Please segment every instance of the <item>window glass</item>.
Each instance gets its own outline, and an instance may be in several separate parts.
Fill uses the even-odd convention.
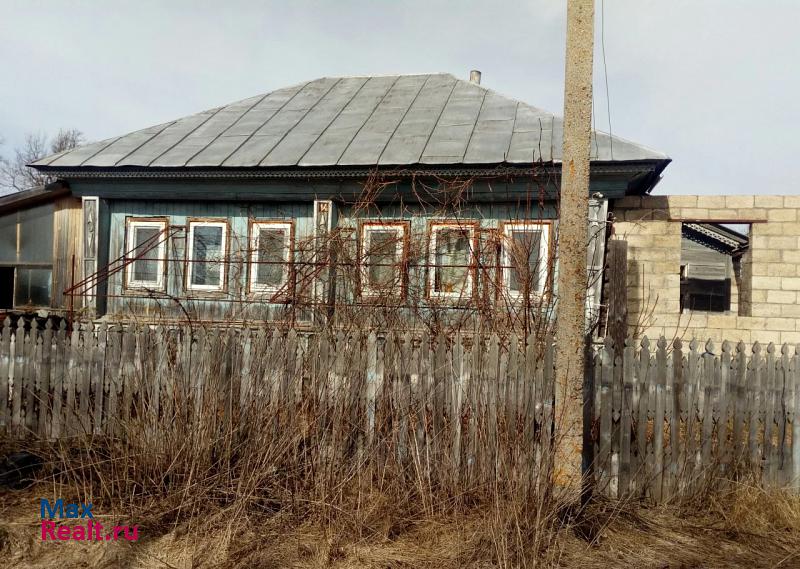
[[[222,279],[224,235],[224,227],[220,225],[192,225],[191,258],[191,285],[200,287],[221,288],[222,284]]]
[[[0,217],[0,262],[5,263],[16,263],[17,259],[16,255],[17,245],[17,212]]]
[[[20,211],[20,262],[35,263],[46,263],[51,264],[53,260],[53,216],[54,208],[51,204]]]
[[[398,283],[400,270],[398,265],[401,261],[402,241],[402,231],[387,229],[369,229],[367,233],[367,249],[366,256],[367,272],[367,287],[374,289],[384,289],[389,288]]]
[[[49,306],[51,298],[52,278],[52,270],[40,268],[18,268],[16,270],[15,302],[15,306]]]
[[[516,292],[524,292],[527,283],[530,291],[539,291],[541,276],[539,269],[541,242],[541,230],[528,230],[512,229],[509,244],[510,249],[509,262],[510,266],[509,277],[509,289]]]
[[[277,289],[283,286],[287,280],[288,268],[287,264],[288,258],[288,245],[289,237],[287,228],[269,228],[262,226],[258,229],[256,278],[255,283],[260,286]]]
[[[158,236],[162,228],[155,226],[133,226],[133,240],[134,250],[131,254],[138,259],[132,263],[132,280],[140,282],[150,282],[155,283],[159,281],[159,257],[160,247],[157,245],[159,240]]]
[[[463,292],[467,287],[470,274],[470,260],[471,254],[470,231],[464,228],[446,227],[435,230],[434,268],[434,292],[451,294]]]

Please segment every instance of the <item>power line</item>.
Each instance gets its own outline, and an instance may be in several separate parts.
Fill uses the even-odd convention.
[[[608,125],[611,160],[613,160],[613,142],[612,129],[611,110],[609,88],[606,59],[605,42],[604,10],[604,0],[601,0],[601,46],[602,54],[605,85],[607,107]]]

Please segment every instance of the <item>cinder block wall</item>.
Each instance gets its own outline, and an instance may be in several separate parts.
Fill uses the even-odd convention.
[[[614,237],[628,241],[628,302],[630,331],[638,337],[645,335],[651,338],[660,336],[704,339],[770,343],[800,343],[800,196],[647,196],[619,199],[611,206],[615,216]],[[732,290],[732,311],[720,313],[680,310],[681,225],[682,221],[752,222],[749,253],[743,258],[741,290]]]

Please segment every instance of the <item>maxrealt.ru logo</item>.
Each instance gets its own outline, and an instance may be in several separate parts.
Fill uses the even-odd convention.
[[[52,503],[47,499],[41,499],[40,504],[41,530],[41,540],[46,541],[105,541],[116,540],[122,537],[127,540],[135,542],[138,538],[138,526],[114,526],[105,534],[103,525],[95,521],[91,503],[65,503],[61,498]],[[83,519],[87,520],[85,525],[58,525],[55,519],[64,520]]]

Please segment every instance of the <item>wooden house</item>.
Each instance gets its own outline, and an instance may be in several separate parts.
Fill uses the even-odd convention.
[[[70,287],[58,280],[77,309],[108,318],[192,319],[207,320],[311,319],[320,310],[329,315],[334,306],[463,311],[493,309],[535,299],[552,299],[557,264],[554,259],[563,121],[550,113],[449,74],[323,77],[45,158],[31,165],[69,188],[82,202],[81,245],[74,254],[80,275]],[[590,266],[595,275],[601,269],[608,199],[649,193],[670,161],[663,153],[599,132],[593,134],[591,175]],[[590,281],[589,310],[600,303],[598,278]]]

